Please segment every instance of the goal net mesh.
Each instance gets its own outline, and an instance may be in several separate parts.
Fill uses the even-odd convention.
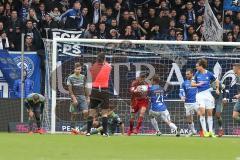
[[[107,60],[113,67],[110,80],[110,106],[114,108],[125,124],[126,130],[129,126],[130,108],[130,100],[129,87],[131,82],[142,72],[147,73],[148,82],[154,74],[160,75],[161,80],[160,84],[166,91],[167,95],[166,103],[171,116],[171,120],[181,129],[181,132],[187,134],[188,130],[185,114],[184,104],[179,97],[179,88],[185,77],[185,72],[187,68],[191,68],[195,70],[195,65],[198,59],[203,58],[208,59],[208,70],[212,72],[226,87],[228,102],[227,106],[223,110],[223,127],[226,135],[234,135],[239,134],[240,128],[238,124],[232,120],[232,113],[234,102],[233,96],[237,93],[237,85],[235,80],[235,76],[232,71],[232,64],[240,62],[240,49],[236,46],[213,46],[210,44],[199,45],[195,43],[183,44],[168,44],[154,41],[154,43],[146,43],[134,41],[104,41],[100,42],[95,40],[90,40],[86,41],[76,40],[71,41],[57,40],[55,45],[50,41],[45,41],[46,51],[46,64],[47,70],[46,77],[46,94],[48,98],[44,121],[45,128],[50,129],[52,124],[49,121],[54,113],[56,117],[54,121],[55,125],[54,131],[65,132],[70,131],[70,115],[69,110],[70,102],[70,98],[66,84],[68,76],[73,73],[75,61],[84,64],[82,74],[89,76],[88,68],[96,61],[96,55],[100,52],[106,52]],[[142,127],[142,133],[147,134],[153,133],[154,130],[150,122],[150,118],[147,111]],[[159,118],[159,127],[161,131],[166,134],[174,133]],[[52,87],[52,76],[55,71],[56,75],[56,81],[54,81],[56,88],[56,97],[51,97]],[[55,112],[51,114],[52,100],[56,100],[56,108]],[[78,119],[79,127],[83,126],[84,122],[80,113]],[[194,120],[197,130],[199,127],[199,121],[195,115]],[[54,60],[53,56],[56,56],[56,69],[51,68]],[[217,130],[217,124],[215,121],[214,126]],[[57,52],[52,52],[54,47]]]

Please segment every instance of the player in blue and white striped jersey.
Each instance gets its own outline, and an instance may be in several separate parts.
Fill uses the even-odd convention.
[[[157,117],[161,117],[161,118],[172,130],[176,131],[177,134],[176,135],[177,137],[180,136],[180,132],[178,127],[173,123],[171,121],[169,112],[164,101],[165,96],[164,93],[164,89],[159,85],[160,79],[159,77],[155,75],[152,79],[152,84],[149,89],[149,95],[151,103],[149,114],[151,117],[151,122],[153,126],[156,131],[156,135],[161,135],[161,133],[159,129],[158,124],[156,120]]]
[[[192,87],[197,87],[198,91],[198,92],[196,95],[196,100],[199,108],[200,120],[201,125],[203,130],[204,137],[216,137],[213,132],[213,110],[215,107],[214,101],[214,97],[212,96],[210,86],[211,82],[215,81],[216,83],[216,94],[219,95],[219,81],[214,77],[213,73],[206,70],[207,66],[207,60],[203,59],[201,59],[196,63],[196,67],[197,71],[193,78],[192,83]],[[208,133],[206,127],[205,111],[207,111],[207,120],[209,131]]]
[[[188,126],[191,132],[190,131],[189,136],[195,135],[197,133],[194,126],[193,117],[194,112],[198,112],[198,110],[196,102],[196,98],[197,88],[191,86],[191,82],[193,77],[193,70],[191,69],[187,69],[185,75],[186,73],[186,79],[182,84],[180,87],[180,90],[179,95],[182,101],[183,99],[184,103],[185,101],[184,106],[186,110],[186,116],[188,124]]]

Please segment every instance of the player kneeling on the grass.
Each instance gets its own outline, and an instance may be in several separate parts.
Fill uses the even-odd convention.
[[[33,125],[34,119],[36,119],[37,129],[37,133],[43,134],[44,132],[44,131],[41,127],[41,116],[43,113],[45,98],[45,97],[40,94],[36,93],[31,93],[33,94],[28,95],[26,99],[25,100],[24,104],[27,110],[29,119],[29,133],[33,133]]]
[[[144,115],[149,104],[148,95],[148,89],[149,85],[148,84],[145,80],[146,76],[146,73],[141,73],[139,77],[131,83],[130,91],[131,95],[131,99],[130,122],[130,129],[129,127],[128,135],[130,135],[133,133],[138,134],[143,121]],[[139,115],[136,128],[134,131],[133,127],[134,129],[134,124],[135,114],[137,114],[139,111]]]
[[[86,78],[85,76],[81,74],[81,67],[80,63],[75,63],[74,69],[74,73],[69,76],[67,80],[67,82],[69,93],[71,97],[70,111],[71,115],[71,122],[72,134],[78,134],[79,132],[76,128],[77,117],[80,112],[82,111],[83,115],[83,118],[86,119],[88,115],[88,106],[87,102],[89,102],[89,97],[88,90],[86,86]]]
[[[159,77],[155,75],[152,79],[152,84],[149,89],[150,93],[149,92],[150,97],[151,105],[150,109],[149,114],[151,117],[151,122],[153,126],[156,131],[156,135],[161,135],[156,118],[161,117],[161,119],[173,130],[177,132],[176,136],[180,136],[180,131],[175,124],[171,122],[170,117],[169,111],[167,109],[166,105],[164,101],[164,97],[165,97],[163,88],[159,85],[160,81],[160,79]]]
[[[186,79],[182,84],[180,88],[180,92],[179,95],[182,100],[186,102],[185,103],[184,105],[186,110],[186,116],[188,124],[189,130],[190,128],[191,133],[189,133],[189,136],[195,135],[197,133],[194,126],[193,117],[194,112],[197,112],[198,108],[197,110],[196,98],[197,88],[191,86],[191,81],[193,77],[193,73],[192,69],[187,69],[186,72]]]
[[[211,93],[211,91],[210,86],[211,82],[216,81],[216,94],[219,95],[219,81],[214,77],[213,73],[206,70],[207,66],[207,62],[205,59],[201,59],[196,63],[196,67],[197,71],[193,78],[192,83],[192,87],[196,87],[198,88],[198,92],[196,95],[196,100],[199,108],[200,120],[201,125],[203,130],[204,136],[205,137],[216,137],[213,132],[213,120],[212,113],[213,115],[213,110],[215,107],[214,103],[214,99]],[[209,131],[208,133],[207,131],[206,124],[205,113],[207,110],[207,120]]]

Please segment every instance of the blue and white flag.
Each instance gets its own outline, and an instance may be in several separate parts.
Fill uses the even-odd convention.
[[[9,52],[5,50],[0,50],[0,98],[15,98],[15,95],[13,91],[13,87],[15,80],[16,80],[20,79],[21,73],[21,69],[20,71],[21,65],[21,53],[19,52]],[[37,93],[40,93],[41,85],[41,80],[40,59],[36,52],[25,52],[24,55],[24,67],[27,72],[27,75],[29,79],[30,79],[34,82],[33,91]]]
[[[224,4],[223,9],[226,10],[236,11],[240,11],[240,0],[224,0]]]
[[[223,34],[223,30],[217,19],[214,14],[208,2],[208,0],[206,0],[205,5],[205,11],[204,15],[205,19],[203,26],[204,26],[204,30],[203,35],[206,41],[218,41],[216,42],[222,41]]]
[[[9,51],[4,50],[0,50],[0,70],[5,79],[11,87],[12,86],[13,86],[15,80],[19,79],[20,77],[21,70],[20,69],[15,62],[12,57],[8,52]]]

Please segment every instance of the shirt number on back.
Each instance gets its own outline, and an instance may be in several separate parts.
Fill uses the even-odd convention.
[[[163,99],[162,101],[162,97],[160,93],[156,93],[157,98],[156,103],[162,103]]]

